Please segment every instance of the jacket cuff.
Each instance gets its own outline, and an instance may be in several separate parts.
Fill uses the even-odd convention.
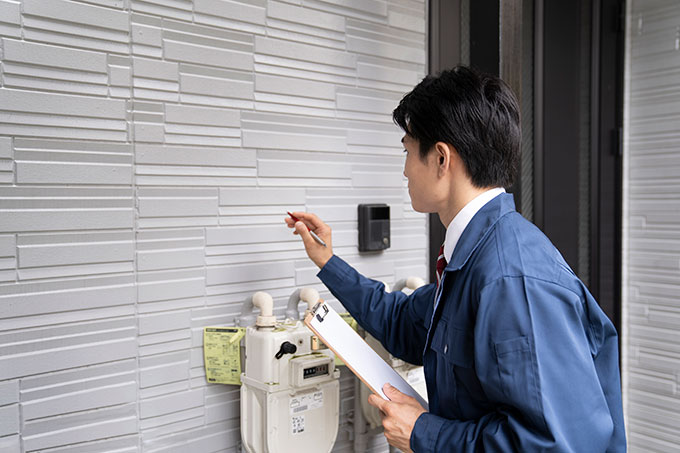
[[[349,266],[346,262],[334,254],[317,274],[317,276],[329,289],[338,287],[343,283],[346,278]]]
[[[413,452],[433,452],[435,451],[438,438],[443,425],[445,423],[445,419],[429,413],[422,413],[417,420],[411,433],[410,443],[410,447]]]

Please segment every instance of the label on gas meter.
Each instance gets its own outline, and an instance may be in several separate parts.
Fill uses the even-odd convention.
[[[304,412],[323,407],[324,398],[323,391],[319,391],[311,393],[291,397],[290,401],[291,429],[292,434],[302,434],[305,430],[305,417]]]
[[[291,430],[292,434],[300,434],[304,432],[305,430],[305,418],[304,414],[299,416],[295,416],[291,417]]]
[[[422,367],[414,369],[407,372],[407,382],[412,386],[420,385],[425,382],[424,372]]]
[[[290,414],[293,415],[299,414],[310,410],[318,408],[323,407],[324,399],[323,391],[317,391],[317,392],[291,397],[290,402]]]
[[[241,327],[206,327],[204,330],[204,359],[207,382],[214,383],[240,385],[241,364],[240,353],[240,340],[245,334],[245,328]]]

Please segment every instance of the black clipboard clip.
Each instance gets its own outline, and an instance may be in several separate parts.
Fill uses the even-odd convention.
[[[314,312],[316,317],[319,322],[323,322],[326,316],[329,312],[329,310],[326,305],[321,302],[318,302],[314,307],[312,311]],[[322,315],[318,313],[317,312],[319,308],[323,308],[324,313]]]

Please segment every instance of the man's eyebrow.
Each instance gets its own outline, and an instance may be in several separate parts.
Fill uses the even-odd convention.
[[[404,142],[405,137],[402,137],[401,139],[401,143],[405,143]]]

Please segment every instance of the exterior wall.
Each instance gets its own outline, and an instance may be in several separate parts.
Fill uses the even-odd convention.
[[[630,452],[661,452],[680,451],[680,313],[680,27],[680,4],[675,0],[635,0],[629,3],[628,55],[626,73],[626,147],[624,159],[624,270],[623,369],[625,408]]]
[[[206,384],[202,358],[202,328],[211,325],[232,325],[243,299],[259,289],[272,293],[280,316],[293,289],[311,284],[330,301],[300,243],[282,223],[286,210],[314,210],[333,226],[335,251],[368,275],[389,282],[411,275],[426,276],[426,217],[411,210],[402,172],[401,135],[390,116],[400,97],[424,76],[426,59],[425,0],[48,0],[0,0],[0,450],[4,452],[236,452],[240,438],[238,387]],[[391,206],[393,247],[380,255],[357,253],[356,204],[383,201]],[[344,370],[341,381],[341,424],[335,451],[352,451],[347,418],[353,407],[353,376]],[[388,451],[382,435],[372,438],[372,451]]]

